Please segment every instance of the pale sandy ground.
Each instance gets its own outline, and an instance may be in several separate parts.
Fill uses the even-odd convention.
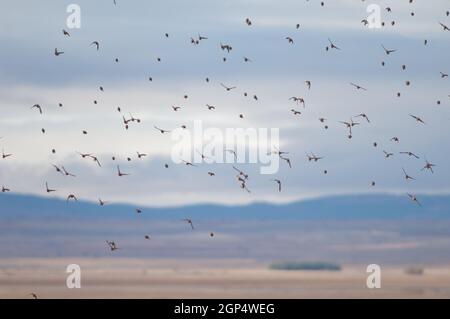
[[[180,260],[94,259],[0,259],[0,298],[30,298],[29,293],[34,292],[41,298],[450,298],[450,265],[427,267],[423,276],[405,274],[404,267],[382,267],[382,289],[366,289],[366,265],[356,266],[344,266],[341,272],[305,271],[279,271],[267,269],[267,265],[262,265],[250,260]],[[81,289],[67,289],[65,267],[72,263],[78,263],[82,270]]]

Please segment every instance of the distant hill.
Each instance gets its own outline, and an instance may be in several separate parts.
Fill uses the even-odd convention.
[[[163,219],[169,219],[189,217],[199,219],[286,219],[330,219],[334,220],[349,219],[384,219],[415,218],[450,219],[450,196],[420,196],[422,206],[420,207],[409,201],[406,196],[383,195],[354,195],[350,196],[336,196],[313,199],[278,205],[266,203],[257,203],[240,206],[232,206],[205,204],[166,208],[146,207],[139,206],[142,211],[142,218]],[[125,204],[112,204],[101,207],[96,203],[82,201],[66,203],[66,201],[60,199],[16,194],[0,194],[0,219],[19,217],[36,218],[60,218],[66,216],[84,218],[125,218],[135,213],[136,206]]]

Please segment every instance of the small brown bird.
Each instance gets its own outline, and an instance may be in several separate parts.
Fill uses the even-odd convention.
[[[413,153],[411,152],[400,152],[400,154],[403,154],[407,155],[411,157],[416,157],[414,158],[419,159],[419,157]]]
[[[426,164],[425,165],[421,170],[421,171],[426,170],[432,171],[430,172],[433,173],[434,173],[433,168],[433,167],[437,166],[436,165],[429,162],[427,161],[429,160],[426,160]]]
[[[188,218],[182,220],[187,223],[191,226],[192,231],[193,229],[194,231],[194,226],[192,220]]]
[[[75,195],[71,194],[70,193],[67,197],[66,203],[67,202],[68,203],[70,199],[74,199],[72,200],[77,201],[77,199]]]
[[[229,87],[225,85],[222,83],[219,84],[227,90],[227,91],[231,91],[232,90],[237,88],[235,86]]]
[[[143,157],[147,156],[147,154],[143,153],[136,152],[139,159],[141,159]]]
[[[414,118],[416,121],[417,122],[422,124],[426,124],[421,118],[414,115],[411,115],[410,113],[410,117]]]
[[[281,181],[278,179],[273,179],[272,181],[276,182],[278,185],[278,189],[280,193],[281,191]]]
[[[330,44],[331,49],[342,50],[332,42],[330,38],[328,38],[328,40]]]
[[[57,191],[54,189],[50,189],[47,182],[45,184],[46,188],[46,192],[48,193],[55,192]]]
[[[100,45],[98,41],[93,41],[91,44],[91,46],[94,45],[96,46],[96,49],[98,52],[99,48]]]
[[[130,175],[131,174],[121,172],[119,165],[117,165],[117,173],[119,177],[121,177]]]
[[[357,90],[362,90],[367,91],[367,89],[361,86],[354,83],[350,83],[350,85],[354,86]]]
[[[369,123],[371,123],[368,117],[365,113],[362,113],[354,117],[356,118],[361,117],[365,119],[367,119],[365,120]]]
[[[417,205],[422,206],[420,202],[418,200],[417,196],[409,193],[407,193],[407,194],[411,201],[415,202]]]
[[[57,56],[64,54],[64,52],[62,51],[58,51],[58,50],[56,47],[54,50],[54,55]]]
[[[63,174],[66,176],[76,177],[77,176],[67,171],[64,167],[65,166],[62,166]]]
[[[384,50],[386,54],[386,55],[390,55],[390,54],[395,52],[398,50],[386,49],[387,48],[383,45],[381,45]]]
[[[407,181],[411,180],[415,180],[415,178],[414,178],[407,174],[407,173],[403,167],[402,170],[404,174],[405,178]]]
[[[155,126],[153,127],[162,133],[160,134],[170,133],[170,131],[168,130],[161,129]]]
[[[37,108],[40,114],[42,114],[42,107],[38,104],[34,104],[31,108],[31,109],[36,108]]]
[[[12,154],[5,154],[4,150],[2,148],[2,158],[5,159],[12,156]]]
[[[294,40],[290,37],[285,37],[286,41],[287,39],[289,44],[294,44]]]
[[[387,158],[387,159],[395,155],[393,154],[395,153],[390,153],[383,150],[384,155],[385,153],[385,158]]]
[[[450,31],[450,28],[443,24],[444,23],[439,22],[439,23],[443,28],[444,31]]]
[[[114,251],[119,249],[114,241],[106,241],[106,242],[108,246],[111,251]]]
[[[306,82],[305,80],[305,83],[309,91],[311,88],[311,81],[307,80]]]

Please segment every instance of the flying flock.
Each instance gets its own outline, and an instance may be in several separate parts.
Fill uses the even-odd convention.
[[[355,133],[356,129],[363,124],[368,125],[372,123],[365,112],[336,122],[337,125],[342,125],[347,131],[346,138],[351,139]],[[293,116],[301,116],[303,112],[307,112],[308,107],[304,97],[294,95],[285,99],[294,106],[290,110]],[[237,186],[246,192],[251,193],[249,185],[250,176],[234,164],[232,168],[236,175]],[[423,160],[424,164],[421,170],[433,174],[437,166],[424,157],[419,156],[410,150],[405,150],[397,153],[418,160]],[[126,131],[132,125],[142,124],[142,120],[118,107],[116,111],[121,114],[121,123]],[[327,38],[324,48],[326,52],[335,51],[341,54],[345,54],[345,47],[341,46],[338,41]],[[74,150],[80,157],[80,160],[93,161],[100,169],[102,165],[98,155],[90,153],[84,153]],[[274,148],[271,153],[276,155],[293,170],[293,164],[289,156],[289,152]],[[65,166],[50,163],[56,173],[71,178],[76,178],[76,174],[68,170]],[[193,46],[198,46],[204,41],[214,41],[207,36],[198,33],[197,35],[185,40]],[[394,54],[403,54],[398,49],[385,47],[384,43],[380,43],[380,50],[385,53],[387,59]],[[418,125],[427,126],[426,120],[416,114],[408,114],[404,120],[412,120]],[[173,129],[163,128],[157,123],[153,123],[152,127],[157,135],[170,133]],[[36,103],[29,107],[36,112],[45,117],[46,109],[42,104]],[[311,152],[306,152],[306,161],[311,162],[317,162],[325,158],[323,156],[318,156]],[[233,46],[228,43],[224,43],[217,39],[220,50],[232,54]],[[87,44],[101,55],[102,48],[101,41],[95,40]],[[274,184],[274,190],[281,193],[283,189],[281,180],[276,178],[268,180]],[[11,161],[15,156],[2,147],[1,160]],[[441,21],[436,21],[436,29],[441,28],[442,32],[447,32],[450,40],[450,28]],[[404,196],[415,204],[421,206],[422,204],[416,194],[408,193]],[[219,82],[218,85],[228,92],[239,90],[237,86]],[[369,88],[353,82],[347,83],[358,92],[369,91]],[[65,50],[60,48],[54,48],[53,53],[54,57],[58,59],[64,58]],[[120,165],[116,165],[116,173],[119,178],[125,178],[131,174],[121,169]],[[106,244],[109,250],[113,252],[121,248],[113,241],[106,240]],[[43,182],[47,194],[56,193],[57,189],[46,181]],[[295,36],[280,35],[280,39],[284,37],[288,46],[295,45]],[[258,26],[248,17],[243,20],[243,27],[254,28]],[[402,167],[403,176],[406,181],[413,181],[417,179]],[[194,223],[189,217],[180,221],[187,224],[191,230],[195,230]],[[314,84],[309,80],[304,80],[304,84],[307,90],[314,90]],[[75,194],[68,194],[66,198],[67,203],[79,200]],[[395,156],[394,152],[381,150],[386,160]],[[317,120],[327,129],[331,123],[324,117]],[[62,36],[69,39],[73,36],[65,28],[62,32]],[[448,78],[448,74],[443,71],[436,75],[444,80]],[[206,104],[207,111],[216,111],[216,105]],[[137,159],[143,159],[148,154],[136,151]],[[244,63],[257,63],[248,57],[243,57]],[[101,207],[110,203],[99,198],[98,202]],[[0,190],[4,193],[12,191],[6,186],[2,186]],[[394,11],[391,7],[386,7],[385,11],[389,16]],[[292,25],[292,30],[301,30],[301,24]],[[361,19],[362,27],[368,27],[369,21]],[[186,166],[196,166],[193,162],[182,160]],[[178,112],[181,107],[172,105],[172,112]],[[236,160],[237,155],[235,150],[225,150],[233,155]],[[392,137],[391,142],[400,143],[400,138]],[[449,16],[449,11],[442,13],[442,19]],[[215,177],[216,172],[208,171],[208,176]],[[429,41],[425,38],[422,45],[429,46]],[[163,38],[170,39],[169,33],[164,33]],[[198,151],[204,161],[208,157]],[[386,61],[381,61],[381,67],[386,67]],[[142,209],[136,208],[136,214],[142,213]],[[395,26],[397,21],[391,20],[390,25]],[[373,147],[378,148],[378,142],[373,142]],[[145,240],[150,240],[150,235],[144,235]],[[99,85],[98,89],[103,92],[105,88]],[[257,102],[258,96],[253,94],[253,99]],[[406,80],[405,85],[409,86],[412,82]],[[372,187],[376,185],[375,181],[369,182]],[[83,129],[82,134],[87,135],[88,131]],[[63,109],[63,103],[58,103],[59,107]],[[244,118],[244,114],[239,114],[238,118]],[[320,6],[325,7],[325,3],[321,1]],[[415,12],[411,11],[410,15],[415,17]],[[211,81],[209,77],[204,80],[209,83]],[[153,81],[153,77],[148,77],[149,82]],[[401,92],[396,92],[397,97],[401,96]],[[114,156],[109,160],[116,161],[116,157]],[[165,169],[169,168],[169,164],[164,164]],[[115,58],[115,62],[119,64],[119,58]],[[127,161],[132,161],[132,157],[127,157]],[[386,27],[386,22],[382,22],[382,26]],[[406,70],[406,65],[402,65],[402,69]],[[248,96],[248,92],[243,92],[244,96]],[[210,231],[209,235],[213,237],[214,233]],[[40,131],[45,134],[45,127]],[[188,95],[184,95],[184,99],[188,99]],[[408,0],[411,5],[414,0]],[[159,56],[156,61],[162,61]],[[322,172],[327,175],[327,169]],[[94,100],[94,104],[98,104],[98,101]],[[183,124],[181,128],[187,128]],[[112,4],[117,5],[115,0]],[[225,56],[223,62],[227,61]],[[38,297],[33,294],[34,299]],[[53,147],[52,152],[56,152]],[[102,158],[102,162],[107,160]]]

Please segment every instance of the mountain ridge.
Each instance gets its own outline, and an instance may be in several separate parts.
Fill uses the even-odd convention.
[[[302,200],[284,204],[260,202],[241,205],[202,204],[168,207],[156,207],[117,203],[106,205],[102,207],[97,203],[82,200],[68,203],[63,199],[49,198],[33,195],[11,194],[0,194],[0,218],[26,217],[31,218],[36,217],[43,218],[62,217],[67,216],[87,218],[97,218],[112,217],[117,218],[128,217],[132,214],[136,214],[135,209],[139,207],[142,211],[141,215],[145,218],[167,219],[188,217],[195,218],[222,219],[322,219],[381,219],[404,218],[441,218],[450,219],[450,195],[424,195],[419,197],[423,206],[419,206],[408,200],[406,196],[382,194],[371,195],[363,194],[331,196]]]

